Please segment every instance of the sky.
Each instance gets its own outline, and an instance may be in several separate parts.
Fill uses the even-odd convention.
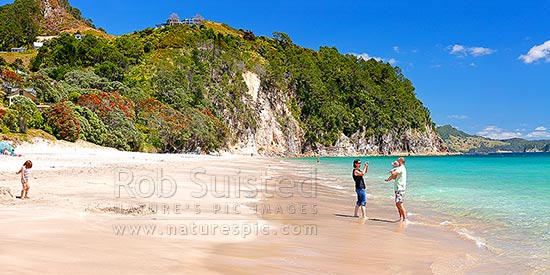
[[[550,139],[550,3],[546,0],[507,1],[483,0],[446,1],[442,0],[367,0],[359,1],[341,0],[337,1],[315,0],[246,1],[208,0],[158,0],[154,1],[134,0],[69,0],[71,5],[81,10],[83,17],[92,19],[96,27],[101,27],[111,34],[119,35],[154,26],[165,21],[174,12],[182,18],[199,15],[208,20],[225,23],[237,29],[251,30],[257,35],[271,36],[274,31],[287,33],[295,44],[317,50],[322,46],[336,47],[343,54],[355,54],[364,58],[375,58],[399,67],[416,88],[416,95],[430,111],[432,119],[437,125],[449,124],[468,133],[498,139],[517,137],[528,139]],[[0,0],[0,6],[14,1]]]

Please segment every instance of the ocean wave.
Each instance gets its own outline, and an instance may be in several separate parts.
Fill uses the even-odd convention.
[[[470,232],[466,229],[462,228],[460,229],[456,229],[456,232],[463,238],[472,241],[474,241],[477,246],[477,247],[481,248],[490,249],[486,242],[483,238],[475,236]]]
[[[334,189],[341,190],[345,189],[345,187],[338,185],[327,185],[327,187]]]

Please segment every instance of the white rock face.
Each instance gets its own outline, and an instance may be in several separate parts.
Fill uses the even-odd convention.
[[[255,110],[257,125],[255,129],[248,129],[247,134],[241,136],[233,148],[233,153],[260,155],[267,155],[296,156],[301,154],[302,144],[304,134],[297,121],[295,120],[287,106],[288,99],[288,95],[278,90],[270,91],[261,91],[261,80],[258,75],[252,72],[246,71],[242,75],[248,88],[248,93],[252,98],[252,102],[247,103]]]
[[[258,93],[260,88],[260,84],[261,82],[259,77],[255,73],[248,71],[242,72],[242,76],[248,88],[248,94],[252,97],[253,101],[253,102],[257,102]]]

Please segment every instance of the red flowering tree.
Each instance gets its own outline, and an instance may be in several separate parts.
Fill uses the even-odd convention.
[[[14,72],[10,70],[6,69],[0,72],[0,76],[5,82],[12,83],[16,83],[21,84],[23,81],[23,79]]]
[[[104,145],[124,150],[132,150],[136,151],[141,149],[143,140],[142,136],[135,124],[135,107],[133,101],[121,95],[117,92],[104,92],[95,90],[81,95],[77,99],[77,104],[87,108],[95,113],[99,117],[106,127],[108,131],[107,136],[103,144]]]
[[[149,143],[160,149],[164,152],[180,152],[184,147],[189,137],[189,134],[187,124],[189,123],[190,117],[153,98],[150,98],[142,101],[138,104],[138,122],[146,127],[142,127],[142,131],[146,133],[147,137]]]
[[[228,131],[226,126],[219,120],[214,115],[210,110],[200,110],[193,108],[185,108],[182,110],[177,110],[168,105],[153,98],[150,98],[139,103],[137,108],[138,112],[137,122],[146,127],[141,127],[142,132],[146,133],[148,142],[164,152],[184,152],[195,151],[208,152],[217,149],[222,146]]]
[[[114,92],[108,93],[100,91],[95,91],[93,92],[84,94],[79,97],[77,101],[78,105],[86,107],[91,110],[95,112],[99,117],[103,119],[107,117],[109,113],[114,112],[118,110],[122,111],[128,119],[135,119],[135,111],[134,104],[131,100],[121,96],[118,92]]]
[[[48,130],[55,136],[59,139],[62,139],[74,142],[79,138],[81,129],[80,124],[75,113],[73,112],[73,108],[71,107],[71,103],[64,101],[53,105],[45,111],[46,126]],[[48,129],[48,127],[52,129]]]

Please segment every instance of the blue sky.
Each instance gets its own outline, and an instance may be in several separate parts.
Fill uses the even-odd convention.
[[[416,88],[417,96],[431,112],[433,121],[438,125],[450,124],[468,133],[494,138],[520,137],[530,139],[550,139],[550,15],[550,3],[541,0],[523,1],[477,1],[407,0],[379,1],[327,1],[323,0],[291,1],[163,0],[152,1],[134,0],[70,0],[71,5],[81,10],[84,17],[91,18],[96,26],[118,35],[153,26],[166,20],[172,12],[183,18],[199,14],[208,20],[227,23],[233,27],[252,30],[256,35],[270,36],[274,30],[288,33],[295,43],[308,48],[317,49],[321,46],[334,46],[342,53],[352,53],[368,58],[378,58],[400,67]],[[13,1],[0,0],[2,5]]]

